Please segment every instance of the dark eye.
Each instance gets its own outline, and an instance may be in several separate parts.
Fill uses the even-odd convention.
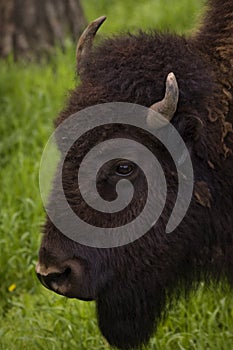
[[[116,167],[115,173],[120,176],[128,176],[133,173],[134,169],[135,169],[135,165],[131,163],[120,163],[122,164],[118,164]]]

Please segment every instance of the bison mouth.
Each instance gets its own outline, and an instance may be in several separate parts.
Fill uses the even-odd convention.
[[[36,273],[39,280],[43,286],[52,291],[60,295],[70,298],[76,298],[85,301],[91,301],[95,299],[95,295],[94,291],[90,289],[89,274],[85,271],[85,267],[77,259],[73,259],[64,263],[62,267],[58,268],[54,266],[46,267],[45,265],[38,263],[36,267]]]

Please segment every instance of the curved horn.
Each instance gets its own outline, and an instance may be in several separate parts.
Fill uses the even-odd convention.
[[[106,19],[106,16],[101,16],[89,24],[82,34],[78,42],[76,50],[76,57],[78,69],[79,69],[82,62],[91,50],[94,38],[99,28]]]
[[[176,111],[178,102],[179,94],[179,90],[177,82],[177,81],[175,76],[173,72],[169,73],[166,79],[166,90],[164,99],[161,101],[157,102],[150,107],[152,110],[162,115],[167,121],[168,124],[172,119]],[[148,124],[152,127],[157,125],[158,128],[158,125],[157,120],[155,120],[156,116],[151,113],[149,113],[147,119]],[[163,122],[163,126],[165,126],[164,124]]]

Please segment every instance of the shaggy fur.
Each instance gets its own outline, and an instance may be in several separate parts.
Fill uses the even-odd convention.
[[[148,233],[134,243],[114,249],[96,249],[84,246],[70,240],[59,232],[47,218],[39,256],[39,260],[47,265],[59,265],[61,261],[72,258],[80,263],[85,271],[81,281],[72,280],[72,291],[66,296],[79,298],[81,288],[86,297],[94,297],[96,301],[99,326],[103,334],[111,344],[123,349],[137,348],[148,341],[159,321],[171,304],[181,293],[189,291],[196,287],[201,280],[218,282],[221,280],[233,286],[233,219],[232,215],[233,181],[232,131],[233,111],[233,0],[209,0],[207,12],[199,31],[190,38],[158,33],[118,36],[105,40],[91,52],[82,68],[81,83],[71,94],[66,107],[57,120],[57,125],[72,114],[86,107],[101,103],[117,101],[136,103],[148,107],[164,97],[165,79],[169,72],[175,72],[180,91],[180,96],[177,111],[172,122],[186,142],[190,151],[194,169],[195,183],[191,205],[183,221],[171,235],[165,234],[165,226],[175,202],[177,190],[177,176],[171,159],[161,145],[145,132],[119,125],[111,125],[91,131],[77,142],[68,155],[63,175],[64,188],[70,205],[84,220],[99,225],[126,223],[132,220],[140,211],[144,204],[146,188],[145,180],[140,172],[132,179],[136,192],[132,202],[126,210],[118,215],[100,215],[84,203],[76,186],[76,176],[79,165],[84,155],[98,142],[115,137],[126,137],[137,140],[146,145],[160,161],[166,174],[168,190],[168,199],[160,219]],[[109,185],[107,181],[99,181],[99,192],[107,199],[113,199],[115,184]],[[55,184],[52,196],[52,204],[55,210],[59,205],[59,196]]]

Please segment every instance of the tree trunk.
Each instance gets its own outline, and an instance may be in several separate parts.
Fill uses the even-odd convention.
[[[12,51],[16,60],[20,55],[30,59],[33,57],[41,57],[43,54],[51,51],[56,43],[64,47],[64,39],[69,33],[75,41],[77,40],[86,24],[83,11],[79,0],[0,0],[0,57],[7,57]]]

